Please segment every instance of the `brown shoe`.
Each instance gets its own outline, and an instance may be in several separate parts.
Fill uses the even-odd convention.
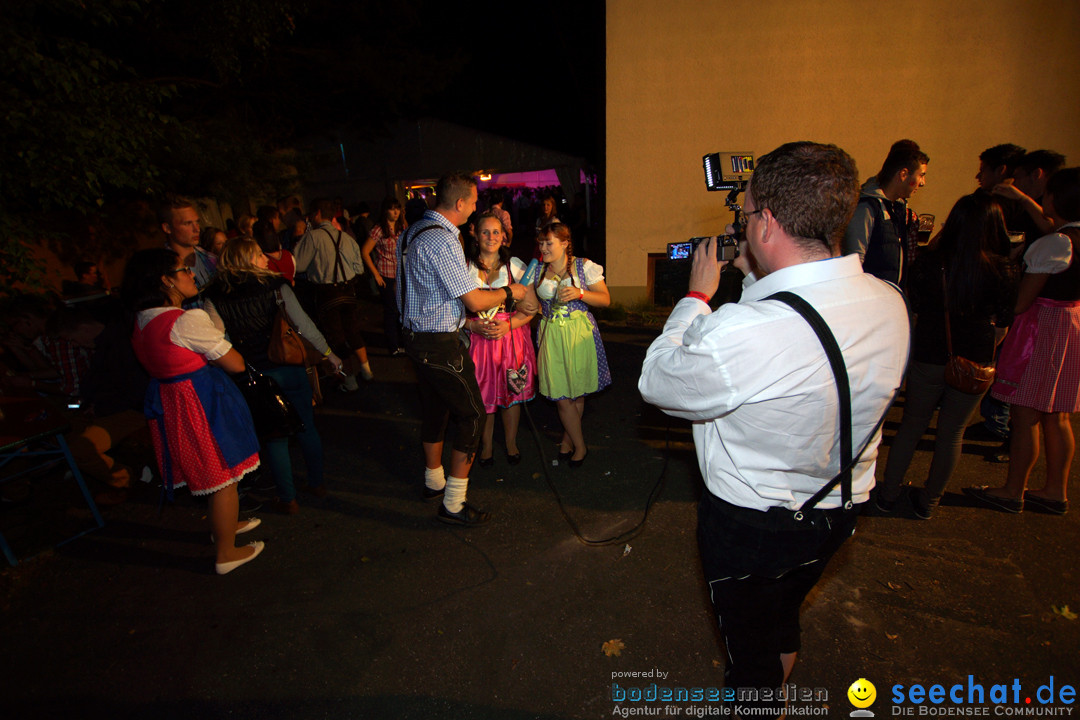
[[[291,515],[296,515],[299,511],[299,505],[295,499],[287,502],[280,500],[275,500],[273,504],[275,511],[276,511],[282,514]]]

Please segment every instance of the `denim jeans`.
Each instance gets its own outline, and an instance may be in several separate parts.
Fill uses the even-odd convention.
[[[962,392],[947,385],[944,380],[945,365],[912,362],[907,375],[904,412],[901,423],[890,449],[884,472],[884,486],[881,492],[886,500],[896,499],[919,441],[931,422],[935,409],[939,407],[933,457],[925,485],[925,495],[931,505],[937,504],[960,457],[964,431],[982,396]]]
[[[288,400],[296,407],[306,429],[294,436],[301,449],[307,468],[308,483],[312,488],[322,484],[324,471],[323,449],[320,437],[315,427],[312,399],[312,390],[303,366],[275,366],[262,372],[277,381]],[[289,438],[276,438],[262,443],[261,458],[269,467],[276,486],[278,499],[289,503],[295,498],[296,492],[293,480],[292,465],[289,449]]]
[[[1010,404],[995,398],[988,393],[983,398],[980,408],[981,413],[984,419],[984,426],[992,433],[996,435],[1003,441],[1009,440],[1010,434],[1009,422],[1010,414]]]

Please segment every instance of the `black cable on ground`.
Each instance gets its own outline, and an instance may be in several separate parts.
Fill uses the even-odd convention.
[[[576,538],[584,545],[594,547],[615,545],[627,542],[643,530],[653,505],[662,491],[666,481],[666,473],[670,456],[670,420],[665,431],[665,451],[663,464],[660,474],[651,490],[641,519],[635,526],[620,534],[609,538],[595,540],[584,537],[579,529],[577,524],[565,508],[562,498],[554,483],[550,474],[550,463],[544,452],[541,435],[528,409],[528,402],[523,404],[541,460],[545,480],[555,499],[557,507]]]

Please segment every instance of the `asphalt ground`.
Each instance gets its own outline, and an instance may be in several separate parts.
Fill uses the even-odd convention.
[[[330,494],[323,500],[301,494],[298,516],[258,512],[265,522],[248,537],[267,541],[263,556],[225,577],[215,576],[205,507],[183,491],[158,514],[159,488],[139,483],[126,503],[102,508],[107,525],[57,549],[52,545],[90,521],[73,483],[56,470],[27,484],[24,501],[0,510],[0,527],[21,559],[19,566],[0,571],[1,632],[8,670],[0,672],[0,709],[10,718],[592,718],[625,716],[628,709],[680,717],[728,714],[730,702],[615,702],[620,690],[721,687],[724,658],[699,566],[695,533],[696,503],[702,490],[687,423],[670,419],[643,403],[635,388],[641,362],[655,331],[603,327],[614,382],[610,389],[586,402],[585,424],[590,453],[583,468],[552,467],[559,427],[553,405],[540,398],[529,404],[519,439],[523,463],[507,465],[497,422],[494,467],[473,469],[468,499],[495,516],[484,528],[461,529],[436,522],[437,503],[423,502],[417,393],[408,359],[387,357],[372,332],[374,380],[347,397],[331,391],[316,417],[325,445]],[[1029,511],[1015,516],[975,507],[959,491],[965,484],[1001,484],[1007,467],[982,460],[991,443],[972,441],[966,448],[943,505],[932,520],[865,516],[803,608],[803,648],[790,681],[817,694],[799,710],[813,716],[846,717],[853,709],[845,692],[858,677],[876,684],[878,718],[930,706],[894,701],[894,685],[992,685],[1020,683],[1016,704],[987,707],[988,711],[1072,709],[1073,705],[1042,706],[1034,691],[1053,677],[1055,692],[1080,680],[1080,586],[1075,560],[1080,510],[1059,518]],[[929,466],[932,429],[917,454],[908,477],[919,484]],[[902,399],[886,423],[886,446],[899,421]],[[645,524],[629,539],[597,542],[634,532],[654,496]],[[371,328],[379,327],[377,306],[365,306]],[[1069,492],[1080,498],[1075,464]]]

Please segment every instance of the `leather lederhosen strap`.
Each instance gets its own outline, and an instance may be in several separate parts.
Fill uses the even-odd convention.
[[[778,300],[790,306],[806,320],[817,335],[824,348],[834,375],[839,396],[841,468],[839,473],[801,506],[794,514],[794,519],[801,522],[839,483],[841,487],[842,507],[846,510],[852,509],[852,469],[884,422],[889,409],[895,401],[900,389],[896,388],[892,401],[887,405],[878,422],[864,441],[857,454],[853,454],[853,438],[850,384],[843,356],[833,334],[822,317],[805,299],[791,292],[783,291],[769,296],[765,300]]]
[[[407,298],[406,287],[407,279],[406,264],[409,245],[417,237],[428,230],[440,228],[441,226],[437,224],[430,224],[410,234],[407,232],[403,235],[401,241],[402,245],[401,266],[398,273],[397,292],[400,293],[401,311],[401,322],[403,329],[411,331],[410,327],[406,326],[407,312]]]

